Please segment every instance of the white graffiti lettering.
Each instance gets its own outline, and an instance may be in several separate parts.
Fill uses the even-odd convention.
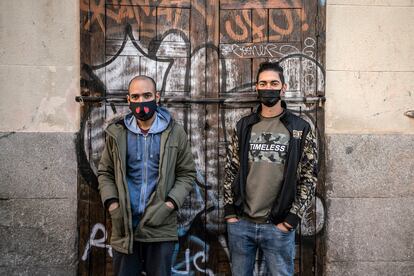
[[[93,246],[100,248],[107,248],[108,252],[108,253],[112,258],[112,248],[109,244],[105,244],[105,242],[107,238],[107,232],[104,225],[100,223],[98,223],[93,226],[90,236],[89,240],[85,248],[84,252],[82,256],[82,261],[86,261],[89,255],[90,251]],[[101,231],[103,235],[101,238],[97,239],[96,238],[98,231]]]
[[[278,56],[279,58],[291,53],[299,52],[299,49],[296,47],[291,45],[269,44],[255,44],[253,45],[234,44],[230,45],[220,45],[221,56],[225,57],[233,55],[240,58],[255,57],[269,57],[273,58]]]
[[[178,270],[175,267],[177,267],[177,268],[183,264],[176,265],[174,268],[173,266],[172,269],[173,274],[188,275],[189,275],[190,271],[190,250],[188,247],[185,251],[185,265],[186,269],[184,271]]]
[[[204,251],[199,251],[201,252],[197,252],[194,256],[193,262],[194,266],[197,270],[198,271],[204,273],[204,274],[213,276],[214,274],[212,270],[210,269],[203,269],[198,266],[197,261],[197,260],[201,258],[201,262],[204,263],[208,260],[208,255],[206,255]]]
[[[235,57],[242,58],[264,57],[275,58],[280,58],[290,54],[301,53],[312,58],[315,58],[315,48],[316,42],[312,37],[307,37],[304,41],[304,46],[302,52],[294,45],[287,44],[267,43],[243,44],[226,44],[220,45],[220,52],[223,57],[228,57],[234,55]]]

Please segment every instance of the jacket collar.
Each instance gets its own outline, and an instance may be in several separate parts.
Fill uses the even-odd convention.
[[[121,138],[125,135],[126,135],[127,128],[125,124],[124,117],[125,115],[116,120],[112,120],[112,123],[107,127],[105,131],[108,135],[112,137],[118,142],[119,142]],[[173,125],[175,123],[173,119],[171,119],[167,127],[162,133],[166,132],[167,133],[171,130]]]

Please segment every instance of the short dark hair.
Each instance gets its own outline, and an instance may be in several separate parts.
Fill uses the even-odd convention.
[[[128,93],[129,95],[129,91],[131,84],[135,81],[142,81],[140,80],[150,81],[152,84],[154,89],[154,93],[156,93],[156,83],[153,78],[152,78],[148,76],[142,75],[138,75],[136,76],[130,80],[130,81],[128,85]]]
[[[259,65],[259,69],[256,78],[256,84],[259,80],[259,76],[262,72],[267,71],[273,71],[278,73],[282,84],[285,84],[284,74],[283,73],[283,69],[278,62],[273,62],[265,61],[267,62],[263,62]]]

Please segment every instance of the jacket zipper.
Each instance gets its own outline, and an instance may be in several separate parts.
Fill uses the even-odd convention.
[[[140,202],[140,206],[139,210],[142,214],[145,208],[145,197],[148,184],[148,157],[147,140],[147,136],[149,135],[144,135],[144,156],[143,181],[143,185],[141,188]]]

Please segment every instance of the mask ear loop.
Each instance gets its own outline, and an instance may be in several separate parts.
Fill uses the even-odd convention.
[[[110,104],[110,105],[113,113],[116,114],[117,112],[115,105],[112,101]]]
[[[158,107],[162,106],[161,99],[161,94],[159,92],[160,97],[159,95],[158,102],[156,98],[156,101],[157,107]]]

